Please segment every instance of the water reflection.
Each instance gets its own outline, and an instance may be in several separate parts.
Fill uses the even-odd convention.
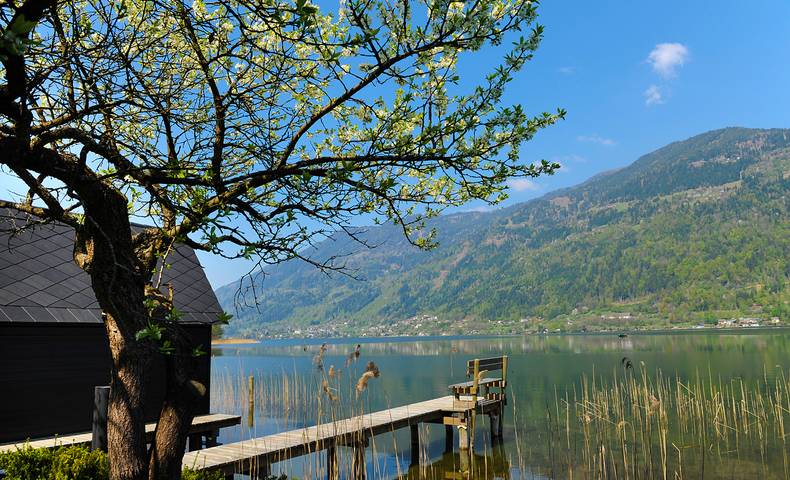
[[[566,403],[571,405],[571,422],[575,411],[575,393],[581,390],[583,379],[608,382],[626,375],[621,358],[628,357],[636,370],[660,371],[672,378],[690,382],[708,378],[725,385],[740,381],[772,384],[790,365],[790,330],[758,331],[673,334],[632,334],[622,339],[615,335],[498,337],[492,338],[346,339],[329,340],[323,359],[324,372],[317,371],[313,359],[324,340],[282,340],[250,345],[223,346],[212,349],[212,411],[247,415],[245,386],[249,375],[254,375],[261,403],[254,406],[253,427],[242,426],[224,430],[221,441],[230,442],[315,423],[334,408],[341,417],[362,411],[370,412],[446,395],[448,384],[464,379],[464,364],[468,359],[509,354],[510,401],[505,419],[505,441],[498,451],[477,451],[466,469],[458,452],[443,454],[441,431],[433,439],[436,447],[429,450],[426,465],[404,470],[384,460],[375,478],[585,478],[571,463],[555,470],[551,446],[555,441],[548,427],[557,428],[556,417]],[[409,450],[408,432],[399,432],[390,440],[379,442],[379,454],[397,459]],[[326,373],[333,366],[342,372],[337,387],[343,400],[333,406],[321,393]],[[382,376],[372,381],[365,393],[357,397],[353,387],[368,360],[376,362]],[[682,450],[684,469],[694,471],[693,456]],[[357,343],[362,344],[359,362],[346,364]],[[485,428],[480,428],[478,445],[484,445]],[[694,442],[678,443],[680,449],[688,448]],[[733,461],[721,456],[720,464]],[[761,476],[770,478],[762,467]],[[733,474],[731,478],[750,478]]]
[[[398,477],[399,480],[440,480],[451,479],[455,480],[488,479],[502,479],[521,478],[517,475],[513,476],[510,462],[503,446],[499,445],[486,454],[462,452],[445,453],[438,459],[427,465],[414,465],[404,474]]]

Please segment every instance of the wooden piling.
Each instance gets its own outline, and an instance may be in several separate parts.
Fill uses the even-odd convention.
[[[490,432],[490,436],[492,444],[497,441],[501,440],[502,436],[502,411],[496,411],[489,414]]]
[[[339,477],[339,473],[338,458],[336,444],[333,440],[328,446],[326,450],[327,468],[327,480],[337,480]]]
[[[445,425],[445,453],[451,453],[453,450],[453,425]]]
[[[251,428],[254,426],[254,417],[255,403],[254,376],[250,375],[248,379],[249,383],[248,390],[248,415],[247,419],[248,427]]]
[[[203,445],[203,435],[199,433],[195,433],[197,434],[192,434],[188,436],[188,451],[193,451],[200,450]]]
[[[410,424],[411,446],[411,466],[419,465],[420,450],[419,439],[419,424]]]
[[[354,444],[353,449],[353,466],[352,464],[353,478],[356,480],[365,480],[366,476],[366,460],[365,456],[366,444],[366,439],[363,440]]]
[[[93,415],[92,422],[92,433],[91,450],[99,449],[107,452],[107,433],[108,411],[110,388],[109,386],[96,386],[94,390]]]
[[[458,426],[459,449],[464,451],[469,450],[469,437],[468,424]]]
[[[270,464],[266,463],[262,463],[257,465],[255,469],[251,469],[250,476],[251,480],[267,480],[271,475],[271,468]]]

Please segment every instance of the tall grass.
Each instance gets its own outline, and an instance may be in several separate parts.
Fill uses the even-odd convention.
[[[770,382],[766,376],[749,382],[739,378],[728,381],[698,374],[692,381],[666,375],[660,370],[650,373],[642,366],[637,372],[629,370],[606,381],[594,376],[581,378],[580,387],[555,394],[553,405],[546,406],[546,455],[541,460],[539,452],[532,461],[543,464],[541,469],[552,478],[638,479],[729,478],[790,478],[785,425],[790,415],[790,383],[783,372]],[[536,430],[535,426],[524,426],[529,430]]]
[[[377,379],[382,373],[374,363],[364,361],[358,348],[337,365],[325,363],[326,346],[322,346],[313,359],[312,373],[282,371],[278,372],[254,372],[254,382],[248,382],[249,370],[240,369],[236,371],[222,370],[212,372],[212,411],[241,414],[243,420],[239,427],[223,431],[223,442],[228,443],[316,425],[325,425],[340,420],[360,417],[370,412],[368,390],[377,388]],[[277,463],[276,470],[288,474],[299,472],[299,478],[326,478],[329,467],[325,450],[321,450],[290,458],[275,459]],[[400,458],[409,453],[409,444],[402,450],[393,435],[389,446],[389,438],[382,436],[369,439],[365,456],[376,458],[384,448],[389,452],[396,452],[396,471],[405,471],[409,467],[400,465]],[[353,449],[348,446],[337,447],[338,459],[337,467],[341,478],[353,478]],[[383,478],[388,474],[374,461],[368,478]],[[365,439],[361,437],[349,439],[349,443],[361,442]],[[239,465],[240,470],[251,465]]]

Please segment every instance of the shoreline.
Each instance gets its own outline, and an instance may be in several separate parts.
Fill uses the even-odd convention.
[[[255,339],[243,338],[223,338],[219,339],[211,339],[211,346],[218,345],[226,345],[249,344],[256,344],[261,342]]]
[[[642,335],[702,334],[738,334],[761,333],[772,331],[790,330],[790,326],[785,325],[777,326],[741,327],[714,327],[701,329],[692,327],[668,329],[632,329],[580,332],[576,331],[539,333],[537,332],[501,334],[449,335],[404,335],[382,336],[366,336],[362,337],[348,336],[322,337],[292,337],[255,339],[241,338],[235,338],[212,340],[212,345],[227,345],[256,344],[279,341],[310,344],[315,342],[344,343],[345,340],[363,343],[377,343],[383,341],[401,342],[431,340],[474,338],[508,338],[525,336],[534,337],[549,336],[553,337],[572,336],[617,336],[624,334],[637,336]]]

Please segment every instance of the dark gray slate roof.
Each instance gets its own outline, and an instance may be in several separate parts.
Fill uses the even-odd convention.
[[[90,285],[90,277],[74,263],[73,254],[74,231],[71,227],[55,222],[28,227],[15,234],[10,231],[27,224],[27,218],[15,211],[0,208],[0,322],[101,323],[100,310]],[[182,323],[210,323],[216,321],[221,308],[192,248],[180,245],[169,254],[167,261],[171,268],[165,268],[162,278],[162,285],[172,284],[174,291],[174,305],[183,314]],[[162,287],[164,293],[168,288]]]

